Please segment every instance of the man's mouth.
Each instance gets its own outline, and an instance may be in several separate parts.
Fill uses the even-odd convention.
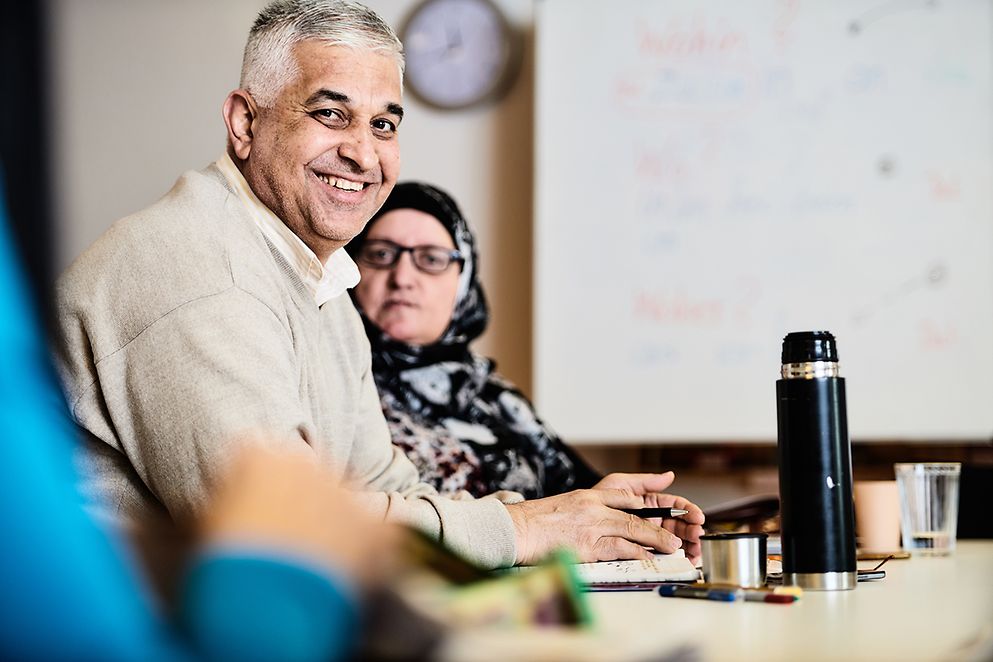
[[[318,178],[326,184],[331,187],[346,191],[361,191],[369,184],[361,182],[319,173],[315,173]]]

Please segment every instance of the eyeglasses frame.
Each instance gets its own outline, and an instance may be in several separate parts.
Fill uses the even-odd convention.
[[[386,239],[367,239],[356,253],[356,260],[371,268],[381,270],[390,270],[396,267],[404,253],[410,252],[413,266],[422,273],[434,276],[443,274],[448,270],[452,263],[458,263],[460,272],[464,267],[466,258],[459,250],[431,244],[422,244],[414,246],[408,246]],[[415,250],[432,249],[441,251],[451,260],[441,271],[433,271],[422,268],[415,257]],[[394,260],[388,264],[374,264],[363,258],[363,252],[370,243],[376,243],[387,244],[397,251]]]

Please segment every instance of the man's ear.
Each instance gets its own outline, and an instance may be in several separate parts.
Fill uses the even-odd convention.
[[[258,112],[253,100],[247,91],[239,89],[230,93],[224,103],[222,112],[228,135],[228,140],[236,156],[242,160],[246,160],[251,150],[253,136],[253,125]]]

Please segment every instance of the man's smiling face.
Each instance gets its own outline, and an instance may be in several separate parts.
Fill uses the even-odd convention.
[[[257,197],[312,249],[322,262],[358,233],[390,194],[399,173],[399,150],[397,130],[402,117],[400,72],[394,56],[342,46],[329,46],[316,41],[304,41],[293,48],[298,75],[285,85],[270,108],[260,108],[253,123],[251,146],[242,171]]]

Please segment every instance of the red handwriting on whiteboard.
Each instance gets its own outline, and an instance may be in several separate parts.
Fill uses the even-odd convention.
[[[659,29],[653,27],[649,20],[641,20],[637,25],[637,40],[638,52],[640,56],[668,59],[680,59],[695,57],[729,56],[747,51],[748,46],[747,37],[743,31],[729,26],[723,19],[712,19],[698,16],[691,18],[675,18],[669,21]]]
[[[689,167],[683,158],[676,154],[671,154],[659,151],[644,150],[635,155],[634,164],[635,175],[654,183],[663,182],[671,186],[677,184],[684,184],[688,179],[688,173]]]
[[[682,292],[640,291],[635,293],[633,300],[632,314],[635,320],[651,322],[661,324],[709,326],[716,326],[722,322],[725,312],[724,303],[717,299],[695,298]]]
[[[793,29],[793,24],[796,18],[798,8],[798,4],[797,0],[780,0],[778,10],[778,14],[774,22],[773,30],[777,47],[782,51],[786,49],[791,39],[791,33]]]
[[[929,319],[924,319],[919,324],[918,334],[921,347],[926,350],[942,350],[955,344],[958,339],[958,334],[954,325],[947,322],[940,322]]]
[[[960,186],[956,177],[942,173],[934,172],[930,172],[928,176],[930,184],[931,194],[934,199],[940,201],[948,201],[957,199],[960,194]]]

